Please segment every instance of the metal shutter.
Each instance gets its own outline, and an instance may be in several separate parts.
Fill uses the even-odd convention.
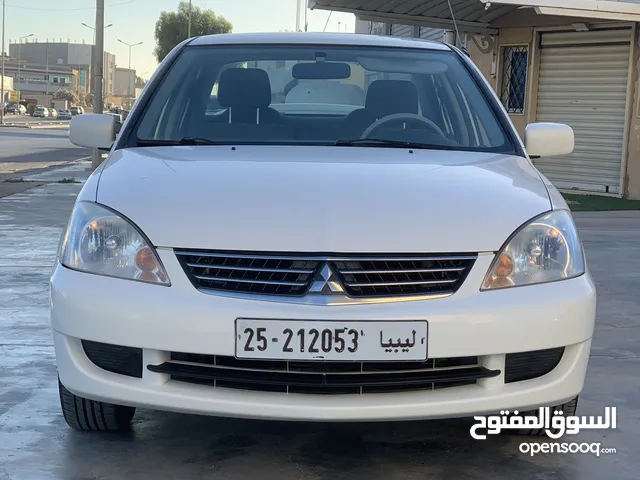
[[[391,24],[391,36],[400,37],[406,37],[410,38],[413,37],[413,31],[414,27],[409,25]]]
[[[420,27],[420,38],[422,39],[436,41],[443,41],[444,37],[444,29],[439,29],[427,27]]]
[[[631,30],[622,29],[586,32],[544,33],[541,38],[540,71],[536,121],[566,123],[574,129],[576,138],[575,152],[569,156],[542,158],[533,162],[558,188],[613,193],[620,193],[620,180],[624,142]]]

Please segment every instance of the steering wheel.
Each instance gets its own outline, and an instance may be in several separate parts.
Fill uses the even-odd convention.
[[[369,138],[372,132],[384,125],[401,120],[410,121],[416,121],[425,125],[440,135],[446,137],[445,133],[441,129],[436,123],[429,119],[416,114],[406,113],[398,113],[385,116],[379,119],[369,126],[362,134],[360,138],[363,139]]]

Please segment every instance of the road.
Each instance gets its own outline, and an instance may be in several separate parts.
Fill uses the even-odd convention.
[[[15,176],[21,172],[28,170],[47,168],[51,166],[61,165],[91,155],[90,150],[77,147],[71,144],[68,139],[68,129],[29,129],[6,127],[0,127],[0,182],[9,174]]]
[[[563,440],[567,442],[600,442],[603,447],[615,447],[618,453],[597,457],[592,454],[540,454],[532,457],[519,452],[519,443],[550,441],[509,435],[491,436],[485,441],[474,441],[469,434],[470,420],[369,424],[324,424],[269,422],[224,419],[139,410],[130,433],[116,434],[85,434],[68,429],[59,409],[55,361],[48,316],[48,281],[60,234],[81,184],[58,184],[50,172],[38,178],[52,182],[27,192],[0,199],[0,478],[15,480],[145,479],[172,480],[195,479],[236,480],[255,477],[264,480],[298,479],[313,480],[468,480],[598,480],[602,479],[637,480],[640,463],[637,453],[640,442],[640,321],[637,316],[640,311],[640,212],[612,212],[576,214],[599,297],[597,325],[585,388],[580,400],[579,415],[601,415],[607,405],[619,408],[617,430],[589,430]],[[58,176],[82,179],[83,165],[63,169]]]

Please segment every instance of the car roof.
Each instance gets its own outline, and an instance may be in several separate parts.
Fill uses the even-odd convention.
[[[192,46],[215,45],[252,45],[275,44],[315,45],[356,46],[369,46],[426,49],[432,50],[451,51],[450,47],[443,43],[419,39],[409,39],[396,37],[360,34],[315,33],[305,32],[279,32],[277,33],[236,33],[200,36],[192,40],[188,45]]]

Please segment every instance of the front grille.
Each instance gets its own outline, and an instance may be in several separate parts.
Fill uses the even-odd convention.
[[[427,257],[372,259],[362,258],[353,260],[347,259],[332,262],[343,282],[347,295],[354,297],[388,297],[408,295],[450,294],[458,289],[475,260],[474,256],[433,256]]]
[[[83,349],[90,361],[100,368],[110,372],[131,377],[142,378],[142,349],[102,343],[85,340],[82,340]]]
[[[320,274],[326,264],[335,274],[334,282],[338,282],[349,297],[360,298],[443,295],[452,294],[461,286],[476,259],[477,255],[401,255],[391,256],[369,255],[349,256],[345,255],[319,256],[288,254],[258,254],[219,252],[203,250],[197,251],[175,250],[177,257],[187,275],[195,287],[202,290],[216,290],[243,293],[288,296],[302,296],[308,293],[314,283],[320,284],[328,279]]]
[[[509,354],[506,355],[505,366],[505,383],[510,383],[538,378],[549,373],[557,367],[563,356],[565,348],[559,347],[550,349]]]
[[[306,394],[353,394],[384,393],[434,389],[475,384],[478,379],[493,377],[500,374],[500,370],[490,370],[478,364],[478,357],[467,357],[432,359],[422,362],[331,362],[263,360],[241,360],[233,357],[191,354],[173,352],[169,361],[159,365],[147,365],[151,372],[170,374],[172,380],[220,388]]]

